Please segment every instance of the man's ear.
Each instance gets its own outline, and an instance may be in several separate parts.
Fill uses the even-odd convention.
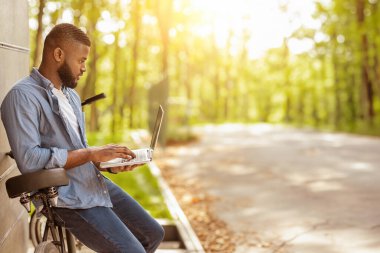
[[[62,49],[58,47],[56,48],[55,48],[53,52],[53,56],[55,60],[55,61],[59,63],[64,61],[64,53]]]

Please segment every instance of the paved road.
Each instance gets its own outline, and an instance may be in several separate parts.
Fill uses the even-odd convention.
[[[206,127],[202,129],[201,141],[187,146],[168,149],[169,154],[175,154],[169,161],[183,176],[197,180],[209,194],[216,196],[218,200],[212,203],[212,210],[221,219],[226,222],[233,231],[243,239],[235,252],[269,253],[277,252],[318,253],[371,253],[380,252],[380,169],[380,139],[342,134],[319,133],[311,131],[288,129],[264,125],[249,126],[235,125],[225,125],[216,127]]]

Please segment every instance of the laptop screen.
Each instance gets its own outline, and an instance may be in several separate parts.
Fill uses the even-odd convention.
[[[164,111],[161,105],[159,105],[158,111],[154,127],[152,137],[152,138],[150,147],[153,151],[157,142],[161,126],[163,118],[164,112]]]

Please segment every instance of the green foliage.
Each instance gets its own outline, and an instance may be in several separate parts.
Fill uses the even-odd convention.
[[[130,128],[148,128],[149,109],[158,103],[163,104],[168,114],[164,124],[170,126],[163,135],[173,140],[188,139],[182,129],[195,124],[231,122],[266,122],[305,125],[320,128],[332,126],[336,129],[344,129],[349,126],[350,131],[360,131],[363,122],[371,129],[379,129],[380,115],[380,5],[378,0],[355,0],[315,1],[314,21],[320,25],[309,27],[305,24],[283,38],[281,47],[271,49],[259,58],[251,58],[252,35],[249,29],[239,29],[227,28],[223,43],[218,36],[219,28],[213,26],[213,15],[194,7],[192,1],[138,1],[72,0],[68,1],[47,1],[43,13],[42,32],[44,36],[52,24],[71,16],[72,22],[86,29],[93,43],[87,67],[87,75],[79,82],[78,91],[83,98],[102,92],[106,93],[107,99],[85,109],[90,139],[117,142],[122,140],[124,130]],[[40,0],[30,0],[31,48],[32,65],[39,65],[33,61],[37,43],[37,21]],[[310,50],[292,54],[291,45],[296,42],[308,42],[312,44]],[[248,20],[256,20],[249,12],[239,17],[242,24]],[[289,3],[284,2],[280,8],[285,12]],[[288,20],[298,18],[296,14]]]

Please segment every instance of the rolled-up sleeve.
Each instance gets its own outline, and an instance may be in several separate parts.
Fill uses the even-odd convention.
[[[1,117],[6,130],[10,145],[19,169],[23,174],[45,168],[48,169],[62,167],[66,164],[67,158],[67,150],[54,147],[45,148],[41,146],[41,141],[39,129],[40,119],[40,110],[38,104],[39,103],[33,96],[29,96],[23,91],[15,89],[7,94],[1,106]]]
[[[64,167],[67,161],[68,153],[69,152],[65,149],[61,149],[54,147],[52,148],[50,148],[51,154],[50,158],[48,161],[48,162],[45,167],[47,169],[55,168],[60,167],[60,168]]]

